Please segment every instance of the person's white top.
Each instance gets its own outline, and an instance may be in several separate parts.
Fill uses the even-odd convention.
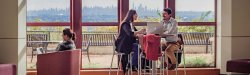
[[[164,33],[162,34],[169,35],[175,35],[173,36],[166,36],[166,38],[165,38],[167,42],[176,42],[178,39],[178,35],[177,37],[178,31],[178,25],[177,21],[173,18],[172,17],[168,20],[170,21],[164,21],[164,20],[160,22],[162,23],[164,28],[163,27]]]
[[[130,26],[133,33],[135,30],[133,26],[133,23],[131,21]]]

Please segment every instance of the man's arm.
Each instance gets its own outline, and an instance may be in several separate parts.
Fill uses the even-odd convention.
[[[172,28],[172,25],[169,31],[168,28],[168,26],[164,25],[163,27],[163,31],[164,31],[162,35],[161,36],[161,37],[174,36],[176,35],[173,34],[169,34],[169,32]],[[164,24],[164,21],[162,21],[162,24]],[[175,23],[174,23],[172,24],[177,24]]]

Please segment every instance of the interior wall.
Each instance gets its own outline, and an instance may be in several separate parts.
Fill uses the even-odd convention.
[[[218,27],[217,31],[218,35],[217,40],[218,38],[217,45],[217,68],[220,68],[221,74],[227,74],[226,69],[226,63],[228,60],[235,59],[250,59],[250,49],[249,51],[250,45],[250,31],[248,31],[250,27],[248,22],[250,22],[249,16],[250,17],[249,12],[250,14],[250,9],[247,7],[250,7],[249,2],[250,4],[250,0],[217,0],[217,4],[218,8],[217,13],[218,14],[217,19],[217,23]]]
[[[250,8],[249,2],[250,4],[250,0],[232,0],[232,59],[250,59],[250,28],[250,11],[249,6]]]
[[[26,0],[0,0],[0,11],[1,9],[0,16],[0,38],[0,48],[1,46],[0,55],[0,63],[3,64],[16,64],[18,69],[17,71],[18,75],[26,75],[26,35]]]

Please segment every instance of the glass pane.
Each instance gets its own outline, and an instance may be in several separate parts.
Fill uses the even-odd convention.
[[[70,20],[70,11],[69,6],[70,8],[70,0],[28,0],[27,3],[27,22],[69,22]]]
[[[215,33],[215,26],[179,26],[178,28],[180,33],[183,35],[184,45],[185,45],[184,48],[186,63],[186,67],[211,67],[215,66],[215,49],[214,51],[215,45],[215,37],[214,39]],[[180,66],[181,67],[183,67],[183,61]]]
[[[112,36],[119,34],[117,33],[118,29],[118,26],[85,26],[82,28],[83,34],[83,49],[87,49],[89,43],[89,54],[90,62],[88,59],[88,55],[87,51],[83,51],[82,62],[82,68],[109,68],[113,53],[114,49],[114,37]],[[117,68],[117,56],[114,56],[113,64],[113,68]]]
[[[27,32],[26,30],[27,34],[27,69],[36,69],[37,55],[36,57],[37,53],[42,52],[51,53],[49,52],[54,52],[59,42],[60,43],[62,40],[62,30],[65,28],[69,28],[69,26],[27,26]],[[42,50],[39,50],[37,49],[42,48]],[[32,60],[32,55],[34,56]],[[46,46],[43,45],[47,44],[46,45]]]
[[[178,21],[179,22],[214,22],[215,20],[215,16],[214,18],[215,13],[214,10],[215,6],[214,2],[215,4],[214,0],[176,0],[176,18]]]
[[[82,22],[117,22],[118,20],[118,9],[117,4],[118,6],[118,0],[82,0],[82,6],[83,10],[82,15]]]
[[[161,19],[160,20],[161,16],[160,16],[162,9],[163,11],[164,5],[164,0],[132,0],[128,1],[131,3],[129,5],[130,9],[135,9],[137,11],[138,17],[138,22],[159,22]]]

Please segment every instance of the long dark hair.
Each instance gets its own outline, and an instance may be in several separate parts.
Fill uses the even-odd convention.
[[[134,20],[133,16],[138,13],[135,11],[137,10],[131,9],[127,12],[127,13],[121,24],[119,26],[119,31],[120,33],[120,29],[123,23],[126,22],[134,22]]]
[[[75,40],[76,38],[75,34],[71,29],[67,28],[66,27],[63,31],[63,35],[67,35],[70,39]]]
[[[129,10],[124,19],[123,22],[134,22],[133,16],[138,13],[135,11],[137,10],[132,9],[130,10]]]

